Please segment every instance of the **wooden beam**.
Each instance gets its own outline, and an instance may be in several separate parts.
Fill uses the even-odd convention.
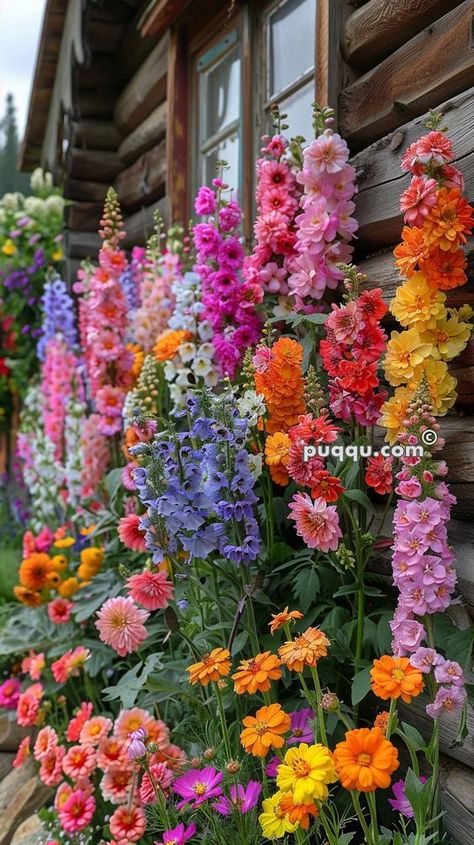
[[[122,137],[112,121],[96,119],[85,118],[81,120],[72,122],[70,126],[70,143],[77,148],[110,151],[117,151]]]
[[[169,41],[167,33],[158,43],[143,64],[129,82],[117,100],[114,113],[115,122],[122,134],[128,134],[138,126],[166,97],[166,79],[168,60],[168,45]]]
[[[455,7],[460,4],[461,0],[371,0],[352,13],[346,21],[341,34],[341,51],[345,60],[359,68],[367,69],[389,55],[428,25],[432,23]]]
[[[119,174],[116,180],[115,185],[120,203],[123,208],[129,210],[134,210],[141,206],[145,199],[149,202],[159,198],[165,194],[166,165],[166,144],[163,140],[158,145],[142,155],[137,161]]]
[[[168,200],[166,196],[148,206],[143,206],[141,209],[125,219],[125,225],[126,237],[123,242],[123,246],[129,249],[136,245],[145,245],[148,239],[153,232],[154,228],[154,217],[155,211],[159,211],[166,227],[169,223]]]
[[[117,72],[121,80],[127,82],[138,70],[153,49],[157,42],[157,38],[153,37],[143,37],[140,31],[139,25],[141,16],[141,12],[139,8],[136,13],[132,18],[123,33],[119,48],[116,55],[116,62]]]
[[[167,115],[167,102],[165,101],[158,106],[153,111],[132,133],[123,139],[118,149],[118,155],[121,161],[129,164],[135,160],[143,153],[162,140],[166,133]]]
[[[463,843],[474,842],[474,774],[473,770],[444,758],[441,768],[441,798],[442,808],[445,812],[444,821],[447,832],[452,838],[454,842]]]
[[[111,89],[103,89],[96,91],[79,91],[76,99],[77,111],[77,115],[80,120],[86,118],[98,118],[104,120],[111,119],[113,114],[113,110],[117,97],[117,88]]]
[[[64,190],[64,195],[66,199],[81,201],[98,202],[102,202],[105,198],[107,187],[106,183],[74,179],[67,177],[65,181]]]
[[[87,25],[86,32],[86,37],[87,43],[92,54],[99,53],[116,54],[124,31],[124,27],[123,23],[110,21],[90,20]]]
[[[185,226],[189,213],[188,177],[190,169],[189,164],[188,95],[187,55],[186,44],[181,34],[176,30],[172,30],[170,35],[168,73],[168,90],[167,94],[168,112],[167,139],[167,193],[169,200],[171,220]]]
[[[97,231],[86,232],[82,231],[78,232],[66,230],[64,232],[64,244],[65,254],[70,258],[82,259],[89,258],[96,258],[102,242],[100,237]]]
[[[472,0],[465,0],[460,5],[406,43],[381,63],[343,91],[340,97],[340,125],[342,133],[353,145],[360,146],[393,129],[403,123],[407,115],[414,117],[438,105],[446,99],[460,93],[472,84],[474,69],[474,47],[472,37],[472,28],[474,12]]]
[[[464,744],[460,747],[451,747],[458,730],[458,719],[451,714],[444,713],[439,717],[440,735],[440,749],[447,756],[461,762],[472,769],[474,765],[474,709],[468,704],[467,711],[467,720],[468,736]],[[429,742],[433,728],[433,720],[425,713],[425,708],[428,701],[427,693],[423,693],[411,701],[410,705],[400,704],[400,712],[403,720],[415,726]],[[468,840],[464,839],[463,842],[467,844]]]
[[[338,56],[340,33],[345,19],[349,12],[349,5],[347,0],[318,0],[316,18],[316,57],[315,61],[316,71],[316,99],[319,104],[332,107],[337,115],[339,93],[343,85],[348,83],[343,64]]]
[[[64,219],[66,229],[84,232],[89,232],[99,227],[99,222],[102,216],[103,208],[103,203],[82,202],[76,203],[65,204]]]
[[[150,3],[142,17],[140,23],[142,36],[147,37],[161,35],[164,30],[169,27],[189,4],[191,0],[155,0],[155,2]]]
[[[90,180],[110,184],[115,178],[122,168],[122,164],[116,153],[112,151],[96,150],[87,150],[72,148],[68,152],[68,172],[73,179],[77,179]]]

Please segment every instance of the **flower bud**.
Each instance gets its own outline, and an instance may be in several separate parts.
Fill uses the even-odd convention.
[[[227,773],[232,774],[237,774],[240,770],[241,767],[239,761],[233,760],[232,760],[225,766]]]
[[[200,758],[198,757],[193,757],[190,762],[192,767],[192,768],[196,769],[200,767],[202,762]]]
[[[339,709],[340,703],[338,696],[332,692],[328,692],[322,695],[321,701],[321,705],[323,709],[329,712],[335,712]]]
[[[203,755],[204,759],[209,761],[213,760],[216,756],[216,749],[212,747],[206,749],[203,753]]]

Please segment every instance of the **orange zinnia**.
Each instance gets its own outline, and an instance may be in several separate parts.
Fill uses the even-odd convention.
[[[14,586],[13,592],[17,600],[30,607],[37,607],[41,605],[42,601],[41,597],[38,592],[35,591],[23,586]]]
[[[279,653],[283,663],[291,670],[298,672],[303,672],[305,666],[311,666],[315,667],[319,659],[326,656],[330,641],[320,629],[310,627],[302,634],[291,641],[285,642],[279,649]]]
[[[405,225],[402,232],[402,242],[394,250],[394,254],[396,258],[396,262],[402,274],[409,278],[412,276],[417,266],[422,268],[424,260],[429,256],[429,247],[425,241],[424,232],[422,229],[415,227],[411,228]]]
[[[262,372],[256,372],[254,376],[256,391],[264,397],[269,416],[266,424],[267,435],[286,431],[298,422],[299,415],[304,414],[306,409],[304,397],[305,385],[302,368],[303,348],[297,341],[283,336],[273,346],[267,368]]]
[[[298,620],[303,618],[303,613],[297,610],[289,612],[287,605],[284,610],[276,614],[272,614],[272,620],[269,624],[270,628],[270,631],[272,635],[283,626],[287,624],[291,620]]]
[[[156,359],[161,362],[169,360],[177,353],[180,345],[191,338],[191,332],[184,330],[171,330],[160,336],[154,345],[153,352]]]
[[[32,553],[29,557],[23,560],[19,569],[19,578],[21,585],[29,589],[39,591],[47,584],[49,575],[56,570],[49,555],[42,553]]]
[[[280,661],[277,656],[268,651],[256,655],[254,658],[241,661],[239,669],[231,676],[234,683],[234,691],[239,695],[244,693],[255,694],[257,691],[262,692],[267,692],[271,687],[271,681],[281,679]]]
[[[192,684],[199,683],[204,687],[211,681],[217,681],[222,676],[228,675],[231,667],[230,652],[226,649],[219,647],[214,649],[208,654],[204,655],[201,661],[186,668],[189,675],[189,682]]]
[[[265,443],[265,462],[270,468],[270,473],[273,481],[281,486],[286,486],[289,481],[289,476],[286,468],[289,460],[289,454],[291,443],[289,436],[284,432],[277,432],[267,437]]]
[[[333,759],[339,779],[345,789],[366,792],[372,792],[379,788],[389,788],[391,780],[391,775],[399,767],[398,751],[390,741],[386,739],[379,727],[350,730],[345,735],[345,740],[337,744],[333,754]]]
[[[318,816],[318,811],[317,806],[313,801],[300,804],[295,803],[293,794],[291,791],[283,794],[281,802],[281,810],[288,818],[291,823],[298,823],[303,830],[307,830],[309,828],[310,816]]]
[[[245,750],[254,756],[265,757],[271,748],[278,749],[284,745],[284,739],[282,735],[290,729],[291,723],[290,716],[284,712],[279,703],[261,707],[254,716],[249,716],[243,719],[244,728],[240,736],[241,743]]]
[[[428,286],[440,290],[446,290],[458,287],[464,285],[467,281],[466,271],[467,264],[467,260],[463,251],[460,247],[456,252],[447,252],[440,249],[435,250],[430,256],[429,260],[424,263],[424,271]]]
[[[374,694],[384,700],[401,698],[406,704],[410,703],[412,697],[417,697],[423,690],[423,677],[421,672],[410,664],[409,659],[405,657],[396,658],[389,655],[384,655],[379,659],[375,659],[370,673],[372,680],[371,684]]]
[[[438,191],[436,204],[431,208],[423,227],[424,236],[426,243],[438,246],[441,250],[455,252],[461,243],[466,243],[466,235],[471,232],[474,224],[473,213],[474,209],[470,206],[462,195],[459,188],[448,188],[444,187]]]

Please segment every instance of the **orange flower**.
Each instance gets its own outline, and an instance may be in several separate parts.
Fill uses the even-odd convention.
[[[304,399],[305,386],[302,369],[303,347],[295,340],[290,338],[282,337],[272,347],[265,371],[257,371],[254,376],[256,392],[264,396],[269,418],[266,423],[267,434],[286,431],[298,422],[298,416],[305,413],[306,407]]]
[[[272,614],[272,621],[269,623],[270,631],[272,635],[283,626],[290,622],[290,620],[298,620],[303,618],[303,613],[297,610],[289,612],[287,605],[284,610],[276,614]]]
[[[32,553],[29,557],[23,560],[19,569],[19,579],[21,584],[31,590],[40,590],[47,584],[49,575],[56,570],[49,555],[42,553]]]
[[[153,351],[155,358],[161,362],[172,359],[178,351],[180,345],[191,338],[192,336],[190,332],[185,330],[178,330],[176,331],[170,330],[160,336],[156,342]]]
[[[14,586],[13,592],[17,600],[30,607],[37,607],[41,605],[42,601],[41,597],[39,593],[24,586]]]
[[[280,661],[277,656],[268,651],[256,655],[254,658],[241,661],[238,669],[232,676],[235,692],[240,695],[245,693],[254,694],[258,691],[261,692],[267,692],[271,687],[271,681],[281,679]]]
[[[316,804],[312,801],[299,804],[295,803],[293,793],[290,791],[283,794],[281,802],[281,810],[287,817],[291,823],[298,823],[303,830],[308,830],[310,822],[310,816],[314,817],[318,815],[318,810]]]
[[[281,486],[286,486],[289,481],[289,476],[286,469],[289,459],[289,453],[291,441],[288,435],[284,432],[277,432],[267,437],[265,443],[265,459],[266,463],[270,468],[270,473],[273,481]]]
[[[400,698],[409,705],[411,698],[421,694],[423,687],[423,680],[422,673],[410,664],[409,659],[405,657],[396,658],[389,655],[384,655],[379,659],[375,659],[370,673],[372,680],[371,684],[373,693],[383,700]]]
[[[240,734],[241,743],[245,750],[254,756],[265,757],[271,748],[278,749],[284,745],[284,739],[282,735],[290,729],[291,721],[289,715],[284,712],[279,703],[261,707],[254,716],[249,716],[243,719],[244,729]]]
[[[394,250],[394,254],[396,258],[396,262],[402,274],[408,278],[412,276],[416,268],[421,268],[425,260],[429,254],[429,246],[425,241],[424,230],[416,227],[411,228],[405,225],[402,232],[402,242]]]
[[[186,669],[189,674],[189,683],[194,684],[199,682],[202,686],[206,686],[210,681],[217,681],[222,676],[228,675],[231,667],[230,652],[226,649],[220,647],[212,650],[210,653],[203,656],[202,661],[193,664]]]
[[[80,586],[78,579],[74,577],[70,577],[65,580],[59,585],[58,590],[61,596],[65,598],[69,598],[76,593]]]
[[[315,667],[319,659],[326,656],[330,642],[323,632],[316,628],[310,627],[302,634],[294,639],[284,643],[279,649],[279,653],[283,663],[290,669],[300,673],[304,671],[304,666],[311,666]]]
[[[389,718],[389,711],[380,711],[375,718],[374,723],[374,727],[379,727],[385,735],[387,730]]]
[[[390,741],[386,739],[379,727],[350,730],[345,735],[345,740],[337,744],[333,754],[334,763],[341,783],[345,789],[366,792],[372,792],[379,788],[388,788],[391,781],[391,775],[399,767],[398,751]]]
[[[437,248],[430,256],[428,261],[424,263],[424,272],[428,286],[440,290],[446,290],[458,287],[464,285],[467,281],[466,271],[467,260],[463,251],[460,247],[456,252],[447,252]]]
[[[127,349],[133,356],[131,371],[132,376],[135,383],[139,376],[143,366],[145,355],[144,350],[137,344],[132,343],[128,343],[126,346]]]
[[[466,235],[471,232],[474,224],[473,213],[474,209],[468,204],[466,199],[462,196],[459,187],[449,188],[444,187],[438,191],[436,204],[431,208],[423,227],[423,232],[426,243],[438,246],[441,250],[455,252],[461,243],[466,243]]]

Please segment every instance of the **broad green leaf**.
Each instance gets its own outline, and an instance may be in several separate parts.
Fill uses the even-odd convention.
[[[361,702],[369,692],[371,688],[371,680],[369,667],[366,667],[355,675],[352,682],[351,693],[351,698],[353,706],[354,706]]]

